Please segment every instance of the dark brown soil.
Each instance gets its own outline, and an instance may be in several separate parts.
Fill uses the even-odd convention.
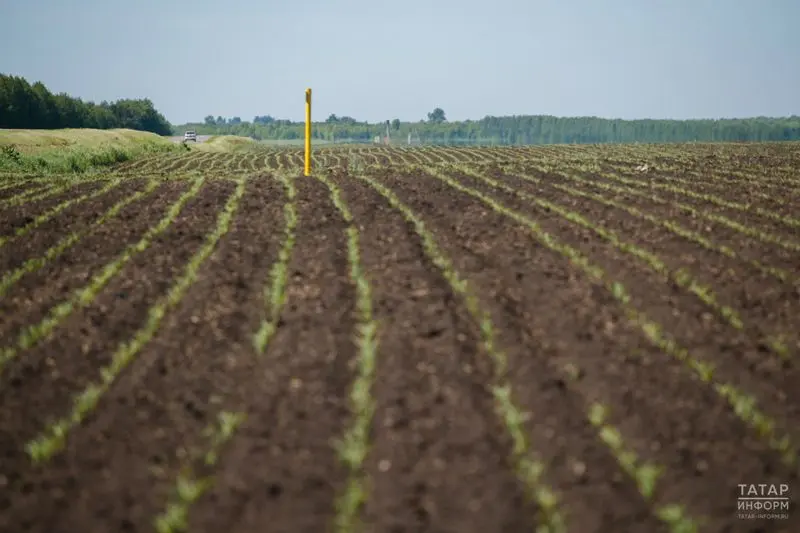
[[[532,443],[542,443],[542,452],[554,462],[553,484],[563,490],[567,509],[581,509],[576,514],[587,521],[575,530],[590,531],[593,523],[602,530],[633,530],[634,525],[615,521],[614,510],[629,518],[636,515],[619,504],[621,474],[614,472],[613,458],[597,456],[596,439],[585,426],[583,443],[576,422],[589,401],[599,401],[615,407],[614,420],[624,433],[643,440],[631,443],[642,456],[669,466],[663,494],[699,504],[695,511],[714,509],[721,515],[735,497],[733,484],[727,491],[714,490],[732,477],[784,480],[797,474],[783,467],[776,456],[754,438],[724,403],[708,389],[703,389],[681,365],[648,346],[639,332],[628,327],[609,294],[584,280],[565,261],[552,257],[552,253],[535,245],[528,232],[508,226],[508,222],[485,207],[432,179],[409,178],[384,179],[418,211],[428,215],[433,233],[453,242],[451,254],[465,254],[456,267],[478,283],[480,292],[487,295],[486,307],[498,306],[497,322],[503,332],[512,369],[512,384],[527,399],[525,409],[543,415],[542,425],[531,420]],[[570,473],[570,460],[593,465],[587,480]],[[569,363],[583,370],[584,377],[574,383],[568,380],[562,368]],[[675,439],[682,453],[677,457],[661,451]],[[730,515],[714,531],[743,524]],[[605,498],[615,501],[587,509],[580,506]],[[738,473],[731,473],[731,462],[735,456]],[[543,279],[530,278],[530,273],[544,272]],[[742,446],[754,455],[740,457]],[[635,495],[623,498],[629,505],[636,501]],[[560,313],[541,313],[550,308],[560,309]],[[502,239],[494,228],[504,227]],[[573,415],[563,412],[572,403]],[[625,272],[625,280],[632,280],[632,273]],[[646,531],[654,525],[641,522]],[[568,237],[564,227],[558,237]],[[541,361],[534,365],[532,354]],[[541,386],[530,385],[543,379]],[[669,398],[681,398],[680,404]]]
[[[75,309],[60,325],[53,336],[24,351],[2,377],[4,386],[0,390],[0,401],[4,407],[1,415],[16,420],[13,433],[3,435],[1,447],[8,451],[2,458],[2,470],[13,481],[20,479],[28,484],[33,483],[26,473],[31,470],[24,452],[24,445],[56,417],[66,416],[70,399],[99,378],[99,369],[109,364],[112,355],[121,343],[126,341],[145,321],[149,307],[167,290],[171,281],[181,270],[214,222],[221,193],[232,188],[229,183],[215,182],[205,186],[164,234],[147,249],[132,258],[120,274],[111,281],[87,307]],[[55,409],[42,406],[60,406]]]
[[[0,324],[0,335],[4,340],[13,338],[26,326],[38,323],[44,318],[51,308],[70,296],[74,291],[82,287],[106,264],[111,261],[128,246],[135,243],[164,216],[170,207],[189,186],[183,182],[169,182],[157,190],[152,197],[143,202],[127,206],[118,216],[115,221],[97,228],[68,252],[37,271],[29,274],[9,291],[0,301],[0,314],[4,319]],[[0,250],[3,265],[15,265],[18,261],[6,254],[6,250]],[[65,225],[70,224],[67,217]]]
[[[475,283],[475,290],[487,296],[482,303],[490,312],[500,334],[499,342],[506,350],[510,369],[509,378],[523,410],[532,415],[527,428],[534,453],[553,468],[545,477],[551,485],[559,487],[566,508],[571,510],[571,522],[578,531],[659,531],[659,525],[648,517],[647,507],[629,481],[622,477],[612,456],[596,445],[596,436],[584,414],[584,399],[570,395],[569,385],[556,366],[548,366],[564,359],[566,354],[579,355],[581,336],[591,335],[592,343],[582,342],[588,357],[614,352],[592,334],[596,327],[605,325],[598,315],[596,324],[576,324],[576,317],[562,314],[541,316],[542,304],[579,309],[591,304],[592,287],[571,281],[576,275],[566,262],[549,260],[547,252],[535,247],[518,247],[513,244],[529,239],[524,231],[514,231],[498,216],[430,180],[387,177],[383,181],[424,218],[446,253],[454,259],[456,269]],[[564,334],[561,346],[543,340],[543,331],[571,333],[576,339],[570,344]],[[592,470],[576,476],[578,462],[591,465]],[[565,284],[562,295],[557,292],[559,279]],[[492,228],[506,228],[502,236]],[[587,322],[592,315],[590,311],[580,322]],[[577,357],[573,362],[583,366]]]
[[[364,266],[369,273],[379,330],[379,352],[374,389],[376,406],[373,446],[367,460],[366,471],[372,491],[364,512],[369,531],[529,531],[535,528],[536,507],[526,500],[523,488],[507,465],[512,443],[495,415],[490,388],[493,371],[487,354],[479,349],[479,330],[436,267],[423,255],[420,238],[378,194],[345,177],[337,181],[361,229]]]
[[[666,281],[633,255],[622,251],[590,230],[569,222],[559,215],[535,206],[533,202],[490,187],[475,179],[461,177],[459,181],[483,193],[501,200],[504,205],[511,207],[537,221],[544,230],[577,249],[616,280],[623,280],[634,305],[659,323],[677,323],[674,338],[694,356],[715,364],[718,378],[734,383],[761,399],[763,408],[778,415],[783,430],[796,429],[789,421],[800,417],[800,365],[782,364],[780,357],[768,355],[758,331],[773,328],[774,320],[766,313],[753,313],[746,315],[748,330],[738,330],[722,319],[695,295]],[[582,199],[549,198],[538,190],[534,195],[581,214],[599,227],[611,230],[622,236],[649,236],[638,219],[618,210],[592,217],[592,202]],[[697,248],[693,243],[671,254],[665,250],[651,248],[652,241],[643,240],[635,243],[665,259],[671,270],[692,265],[682,265],[676,259]],[[665,284],[671,293],[656,292],[650,289]],[[737,309],[741,307],[728,299],[720,303],[734,304]],[[784,327],[787,334],[795,333]],[[795,338],[789,337],[793,345]]]
[[[713,290],[720,304],[736,309],[744,324],[744,333],[754,340],[772,335],[785,335],[788,345],[800,350],[796,328],[797,318],[800,314],[800,293],[793,279],[800,279],[800,273],[790,270],[786,281],[764,273],[738,254],[735,258],[705,248],[673,231],[599,202],[572,195],[556,188],[553,180],[541,175],[544,182],[540,185],[502,173],[493,175],[523,192],[580,213],[586,218],[596,222],[598,226],[615,232],[629,242],[658,256],[672,272],[682,269],[692,273],[694,279]],[[653,205],[637,205],[626,196],[623,202],[649,215],[654,215]],[[757,367],[770,361],[764,354],[751,352],[751,363]],[[719,243],[713,234],[703,231],[697,233],[717,246],[724,245],[733,250],[731,242]],[[593,191],[608,199],[618,202],[623,199],[610,194]],[[720,320],[718,316],[710,316],[700,314],[704,321]],[[674,221],[689,230],[685,220]]]
[[[664,207],[675,213],[687,213],[678,205],[689,206],[701,212],[724,217],[745,227],[777,237],[796,245],[800,244],[797,233],[792,231],[792,227],[755,213],[747,213],[731,208],[719,206],[709,202],[662,190],[634,187],[611,180],[593,176],[598,181],[628,188],[639,193],[650,194],[668,202]],[[785,268],[796,270],[798,266],[797,253],[756,237],[748,236],[742,239],[742,233],[714,220],[704,217],[695,220],[697,229],[703,232],[737,241],[745,254],[753,259],[764,260],[771,264]],[[680,214],[681,219],[689,218],[684,214]],[[729,199],[737,199],[732,195],[727,195]]]
[[[132,179],[122,183],[110,191],[99,196],[82,201],[66,209],[48,221],[40,225],[21,238],[14,238],[3,245],[4,253],[0,255],[0,271],[5,272],[15,269],[31,258],[41,257],[47,250],[71,233],[78,233],[84,231],[96,220],[103,216],[106,211],[125,198],[144,188],[144,180]],[[33,220],[36,215],[23,216],[21,220]]]
[[[666,201],[662,202],[653,201],[638,194],[622,194],[597,188],[590,184],[582,185],[569,180],[565,183],[572,187],[585,188],[593,192],[612,196],[616,200],[638,208],[662,219],[675,221],[693,231],[712,239],[715,243],[728,246],[745,258],[794,272],[797,279],[798,265],[798,253],[788,250],[774,243],[750,236],[719,222],[703,217],[696,216],[678,207],[676,203],[692,206],[690,202],[679,199],[675,202]],[[778,231],[768,230],[770,234],[791,242],[800,243],[800,239],[790,230],[783,228]],[[643,190],[608,180],[588,176],[590,180],[609,184],[639,193]],[[742,223],[746,227],[765,229],[757,224]],[[666,200],[660,191],[655,191],[653,195]],[[708,212],[708,210],[693,206],[701,212]],[[551,180],[562,180],[556,176],[551,176]],[[724,215],[735,222],[736,218]],[[741,217],[737,221],[743,223]],[[533,169],[532,174],[537,173]]]
[[[72,486],[70,494],[52,494],[53,507],[46,509],[32,500],[28,511],[51,516],[66,530],[85,530],[90,525],[98,531],[148,530],[155,514],[164,508],[180,467],[186,462],[180,450],[194,450],[203,445],[202,429],[214,420],[221,407],[242,409],[248,400],[246,392],[238,387],[254,374],[256,360],[250,352],[252,331],[258,324],[261,291],[278,248],[278,235],[259,230],[274,225],[281,215],[280,188],[268,178],[252,179],[233,226],[199,273],[196,288],[165,321],[155,339],[138,356],[136,361],[101,402],[115,409],[101,409],[76,432],[60,460],[63,468],[46,470],[32,481],[41,486]],[[213,218],[197,218],[206,203],[212,215],[218,202],[205,202],[212,197],[222,202],[231,189],[229,184],[213,185],[198,197],[193,217],[176,220],[175,230],[164,236],[163,248],[152,252],[163,256],[166,249],[184,248],[173,255],[176,261],[194,253],[201,241],[187,237],[187,230],[202,235],[213,223]],[[142,281],[142,274],[132,268],[119,283]],[[146,312],[152,300],[136,306]],[[228,269],[230,263],[244,266],[239,271]],[[54,525],[39,521],[44,532]]]
[[[105,184],[96,181],[87,183],[77,183],[64,192],[33,201],[26,201],[20,205],[0,207],[0,236],[10,237],[17,231],[35,220],[38,216],[42,215],[62,203],[71,199],[97,190]]]
[[[0,201],[8,199],[18,195],[42,188],[42,183],[37,180],[21,180],[17,183],[5,182],[0,179]]]
[[[344,222],[328,198],[327,187],[312,178],[298,178],[298,223],[295,246],[288,268],[287,300],[277,332],[262,357],[249,352],[248,357],[259,359],[251,377],[242,376],[242,388],[240,409],[247,413],[247,419],[216,470],[218,478],[214,488],[201,502],[192,522],[192,531],[261,532],[267,523],[270,531],[325,531],[333,521],[335,495],[342,491],[347,473],[335,454],[334,441],[343,435],[350,416],[348,397],[355,370],[354,319],[354,288],[349,282]],[[272,220],[270,230],[279,236],[284,226],[282,218]]]
[[[168,508],[181,475],[208,476],[209,488],[188,509],[189,532],[332,532],[350,481],[362,482],[362,532],[535,532],[543,517],[530,482],[517,468],[511,431],[495,400],[496,386],[507,383],[526,441],[525,458],[541,463],[539,483],[553,489],[569,532],[667,532],[656,512],[665,505],[678,504],[708,532],[800,532],[796,493],[799,472],[721,398],[719,384],[728,383],[752,395],[795,447],[800,440],[800,332],[797,257],[787,250],[690,215],[674,206],[565,181],[675,222],[735,251],[736,258],[709,251],[665,228],[598,202],[566,194],[547,180],[564,179],[537,171],[537,162],[562,158],[562,169],[601,183],[605,178],[580,172],[581,161],[604,161],[630,176],[639,160],[654,156],[653,147],[567,147],[401,150],[395,147],[350,147],[317,153],[315,172],[324,173],[338,186],[360,232],[360,265],[370,285],[378,345],[368,398],[374,406],[364,461],[354,473],[347,468],[337,445],[355,420],[351,395],[358,368],[356,289],[350,273],[345,222],[321,180],[301,175],[302,150],[296,148],[247,153],[170,154],[120,165],[114,171],[130,177],[114,191],[72,207],[31,232],[0,247],[0,277],[44,253],[67,235],[86,232],[77,243],[20,278],[0,299],[0,531],[48,533],[153,532],[155,518]],[[68,414],[77,395],[101,378],[101,367],[146,324],[153,305],[169,291],[213,229],[236,184],[227,177],[253,172],[229,227],[180,299],[166,310],[153,336],[114,380],[85,419],[68,432],[64,447],[41,464],[32,463],[25,446],[53,421]],[[210,179],[161,236],[131,258],[94,298],[73,309],[47,337],[27,347],[20,334],[41,321],[159,221],[191,183],[172,179],[101,226],[92,225],[112,205],[146,186],[143,176],[200,171]],[[609,291],[561,254],[544,246],[529,228],[428,174],[408,172],[407,164],[434,164],[458,182],[537,222],[553,241],[570,245],[626,288],[634,305],[695,358],[716,364],[712,384],[700,381],[688,364],[652,345]],[[473,168],[529,194],[563,206],[659,257],[672,272],[683,268],[741,316],[746,326],[738,331],[691,294],[592,232],[515,194],[498,191],[446,164],[475,161]],[[494,353],[484,345],[489,322],[476,320],[435,259],[428,256],[422,235],[373,188],[335,165],[347,164],[349,149],[372,166],[366,175],[390,189],[420,218],[492,324]],[[702,147],[668,148],[663,162],[708,174],[742,167],[766,178],[790,175],[795,152],[764,148],[762,160],[733,145],[716,161]],[[278,177],[260,173],[262,166],[296,173],[298,227],[286,268],[285,303],[265,353],[256,353],[252,338],[271,313],[273,270],[284,242],[286,192]],[[785,519],[738,519],[738,484],[787,483],[793,505]],[[68,197],[102,186],[98,181],[20,208],[0,208],[4,236]],[[652,498],[646,498],[608,440],[617,430],[625,453],[635,453],[636,464],[662,467]],[[205,430],[223,412],[246,417],[221,448],[216,465],[202,464],[210,445]],[[693,189],[745,204],[747,186],[716,187],[711,177]],[[503,160],[546,180],[538,186],[499,171]],[[787,360],[765,350],[763,337],[785,332]],[[749,259],[788,270],[795,277],[785,281],[759,273]],[[758,219],[752,225],[796,241],[793,230]],[[606,431],[596,428],[588,416],[599,403],[607,408]],[[742,215],[694,201],[694,205],[749,223]],[[500,368],[491,353],[506,360]]]
[[[700,206],[712,209],[721,209],[733,217],[740,216],[742,212],[719,206],[712,201],[692,198],[683,194],[677,195],[660,187],[666,185],[678,187],[726,201],[761,208],[785,216],[797,218],[797,214],[792,205],[791,198],[799,192],[789,184],[779,181],[773,181],[770,176],[749,175],[747,179],[731,176],[723,170],[719,170],[710,166],[696,173],[687,168],[685,172],[678,170],[657,168],[645,173],[635,171],[634,169],[611,166],[608,170],[626,178],[640,180],[645,183],[654,185],[653,192],[664,195],[678,201],[700,202]],[[751,174],[741,169],[734,169],[738,173]],[[765,217],[758,215],[750,218],[761,219]],[[768,217],[764,222],[771,224]]]

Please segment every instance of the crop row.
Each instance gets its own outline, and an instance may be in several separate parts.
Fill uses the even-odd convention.
[[[653,202],[672,202],[652,192],[659,189],[735,211],[750,211],[746,205],[699,193],[681,185],[642,182],[594,167],[577,165],[576,173],[568,172],[545,156],[538,160],[516,156],[515,149],[387,149],[357,148],[346,150],[318,150],[315,163],[347,169],[350,176],[377,192],[407,223],[416,234],[429,261],[435,265],[480,329],[482,348],[491,360],[496,378],[491,388],[499,417],[514,443],[512,460],[516,473],[541,511],[542,531],[566,532],[568,517],[555,490],[546,482],[548,465],[543,462],[522,426],[527,417],[507,379],[508,363],[494,323],[469,281],[458,272],[420,216],[368,170],[391,163],[444,184],[525,228],[539,245],[570,260],[571,265],[606,289],[646,341],[680,362],[729,405],[731,410],[782,456],[789,468],[797,468],[797,448],[789,435],[781,432],[778,423],[759,408],[754,397],[718,377],[714,367],[694,356],[633,303],[629,289],[585,255],[546,231],[531,217],[502,203],[497,197],[465,184],[462,174],[494,191],[501,191],[561,217],[568,223],[586,229],[637,261],[639,265],[693,295],[735,331],[747,327],[737,310],[719,303],[717,295],[687,272],[671,272],[655,254],[625,241],[622,236],[564,206],[517,189],[479,169],[478,162],[513,170],[518,179],[541,184],[543,180],[529,172],[533,168],[564,179],[547,184],[569,195],[591,199],[653,223],[685,239],[730,258],[740,259],[736,251],[673,222],[661,219],[590,189],[641,196]],[[33,461],[46,462],[62,450],[69,433],[79,426],[138,353],[154,337],[167,313],[179,303],[195,280],[199,269],[226,235],[248,182],[247,176],[272,164],[286,192],[283,245],[264,290],[264,317],[252,340],[256,355],[267,351],[287,297],[287,269],[295,244],[297,217],[294,177],[302,164],[301,150],[276,150],[263,153],[226,154],[192,153],[171,159],[153,158],[126,166],[123,173],[140,174],[209,171],[228,175],[237,185],[219,214],[215,226],[164,295],[150,309],[142,327],[116,349],[109,365],[101,370],[99,378],[76,396],[72,408],[27,445]],[[339,452],[349,471],[349,481],[337,504],[337,529],[348,532],[356,525],[360,508],[368,495],[363,463],[369,449],[369,430],[375,409],[371,391],[374,368],[380,357],[369,278],[361,263],[359,230],[336,183],[319,172],[317,176],[329,189],[331,201],[347,224],[346,235],[350,278],[356,290],[358,322],[354,335],[359,349],[357,378],[352,385],[350,399],[353,416],[338,445]],[[204,177],[192,177],[192,186],[170,207],[165,217],[105,266],[82,288],[51,309],[45,319],[22,330],[15,343],[0,349],[0,368],[48,337],[75,309],[89,305],[133,257],[147,249],[171,225],[204,184]],[[689,517],[679,502],[665,501],[655,490],[663,467],[640,459],[611,420],[609,405],[594,403],[585,406],[586,420],[597,430],[597,437],[616,458],[622,470],[634,480],[643,498],[653,505],[655,514],[675,532],[695,530],[697,519]],[[222,411],[207,432],[207,444],[175,480],[175,493],[155,521],[160,533],[185,529],[190,506],[210,487],[213,477],[196,475],[200,464],[213,468],[224,444],[233,437],[247,413]],[[32,219],[0,244],[25,235],[79,202],[110,192],[124,180],[118,172],[111,179],[89,178],[75,183],[48,179],[3,200],[2,208],[20,206],[56,196],[83,184],[102,183],[100,188],[65,200]],[[113,220],[126,205],[153,192],[159,183],[151,178],[144,189],[118,202],[85,229],[64,237],[39,257],[27,260],[21,267],[2,275],[0,296],[27,273],[40,269],[96,228]],[[723,215],[678,202],[683,211],[709,219],[764,242],[797,252],[792,242],[743,225]],[[792,273],[754,260],[740,260],[786,284],[793,281]],[[797,219],[752,209],[758,215],[794,228]],[[789,353],[776,337],[764,340],[778,356],[788,359]]]
[[[790,235],[798,221],[795,217],[787,216],[757,208],[751,210],[749,206],[726,201],[711,195],[704,195],[687,189],[676,187],[667,187],[679,197],[705,200],[711,205],[697,205],[678,199],[669,199],[653,191],[662,187],[650,186],[647,182],[623,177],[616,173],[608,172],[585,173],[580,168],[575,172],[570,172],[566,179],[578,180],[582,183],[606,190],[643,198],[657,204],[669,204],[692,217],[703,218],[746,236],[767,244],[775,245],[792,253],[800,253],[800,242],[752,224],[759,216],[773,220],[784,226]],[[550,172],[565,177],[564,169],[554,164],[526,165],[522,168],[530,168],[544,172]],[[748,218],[748,223],[743,223],[713,207],[727,207],[746,214],[756,215]]]
[[[433,235],[418,216],[377,180],[359,174],[359,179],[375,190],[404,217],[417,234],[430,261],[439,268],[454,294],[459,295],[473,318],[480,326],[483,347],[493,362],[497,381],[492,387],[498,412],[514,442],[514,463],[520,479],[528,487],[542,514],[541,520],[547,531],[565,531],[565,519],[554,490],[544,482],[546,468],[527,439],[522,426],[526,416],[514,400],[510,386],[505,380],[507,360],[496,339],[495,327],[468,283],[455,269],[451,260],[440,250]],[[361,504],[367,496],[361,466],[368,450],[368,431],[374,409],[370,393],[371,381],[378,350],[368,281],[360,265],[358,232],[347,207],[335,186],[321,177],[330,189],[332,201],[349,225],[347,229],[348,255],[352,280],[356,287],[360,317],[357,334],[360,370],[350,395],[355,419],[339,445],[340,454],[350,469],[351,478],[346,490],[339,500],[337,525],[341,531],[348,531],[355,524]],[[71,411],[47,427],[27,446],[30,457],[37,462],[45,462],[61,450],[70,432],[96,408],[102,397],[145,344],[154,336],[167,312],[177,304],[191,285],[200,266],[226,232],[244,190],[245,180],[239,180],[237,188],[220,214],[216,226],[165,295],[150,308],[145,324],[126,342],[119,345],[108,366],[100,370],[100,379],[89,385],[76,396]],[[4,350],[4,362],[48,336],[75,307],[89,304],[100,291],[136,253],[140,253],[176,219],[185,203],[198,192],[204,181],[199,180],[174,204],[165,217],[138,242],[128,248],[68,300],[54,307],[46,320],[23,331],[17,347]],[[295,193],[290,179],[282,177],[287,191],[285,210],[286,233],[283,248],[273,269],[269,289],[265,293],[265,318],[254,338],[256,353],[263,353],[274,331],[285,298],[286,284],[286,268],[294,242],[294,228],[297,222],[294,206]],[[168,502],[164,513],[155,519],[159,531],[176,531],[185,527],[189,506],[210,486],[211,478],[196,478],[188,466],[176,481],[175,498]],[[595,416],[594,420],[600,435],[617,435],[614,449],[627,471],[636,479],[646,499],[652,496],[656,469],[647,465],[639,465],[626,452],[617,432],[604,418]],[[219,426],[208,429],[209,445],[195,460],[213,465],[220,446],[234,435],[243,413],[219,413]],[[670,506],[658,511],[666,519],[686,523],[679,506]]]
[[[527,227],[540,244],[570,259],[571,263],[591,278],[601,283],[624,310],[629,321],[641,330],[643,337],[666,354],[682,362],[704,383],[729,404],[731,410],[770,446],[780,453],[787,465],[794,469],[797,459],[797,450],[789,435],[780,432],[775,421],[757,407],[756,399],[729,383],[716,380],[714,367],[699,360],[667,334],[659,324],[652,320],[642,311],[631,304],[632,299],[624,285],[594,264],[574,248],[560,241],[554,236],[543,231],[534,220],[504,205],[493,198],[466,186],[449,176],[428,170],[428,175],[443,181],[456,190],[469,195],[484,203],[495,211]],[[675,504],[667,504],[658,511],[661,518],[672,520],[677,516]],[[653,468],[643,467],[640,475],[644,477],[636,482],[641,486],[649,486],[651,482],[646,480],[653,472]],[[571,222],[587,223],[562,212]],[[619,458],[626,461],[632,455],[625,453]],[[623,467],[628,471],[631,467]],[[649,500],[648,493],[644,495]],[[680,523],[686,523],[681,518]],[[614,442],[620,439],[615,437]]]
[[[84,307],[93,301],[96,296],[119,271],[137,254],[147,249],[154,240],[165,231],[177,217],[187,202],[198,193],[203,184],[203,179],[198,179],[171,207],[167,214],[158,224],[154,226],[136,243],[128,247],[112,261],[104,266],[90,281],[87,285],[76,291],[67,299],[52,307],[45,318],[38,323],[30,325],[21,331],[16,342],[0,349],[0,370],[21,352],[34,346],[50,335],[64,319],[68,317],[76,308]],[[57,448],[62,438],[42,438],[41,444],[35,444],[36,456],[49,456],[49,450]],[[55,427],[51,434],[55,435],[59,434],[59,430]]]
[[[493,188],[505,191],[524,199],[546,210],[553,211],[572,223],[589,229],[602,239],[610,242],[621,251],[628,253],[643,265],[663,277],[665,281],[687,290],[735,330],[748,329],[738,311],[720,302],[712,287],[701,284],[686,268],[673,271],[659,258],[653,253],[621,240],[620,236],[588,220],[580,214],[536,196],[518,190],[500,181],[488,177],[467,167],[460,166],[458,170],[477,179]],[[677,222],[661,219],[637,208],[582,188],[571,187],[563,182],[570,178],[560,173],[564,181],[549,180],[545,185],[540,178],[521,172],[512,176],[524,181],[552,188],[565,193],[567,198],[574,197],[585,198],[622,211],[635,217],[657,225],[693,244],[698,244],[706,249],[743,262],[765,274],[772,276],[785,283],[794,282],[794,277],[785,270],[753,260],[741,258],[730,247],[715,244],[708,238],[682,226]],[[782,332],[776,332],[762,339],[762,343],[782,358],[789,359],[789,352],[782,340],[786,335]]]
[[[3,274],[0,280],[0,297],[4,296],[9,289],[25,275],[33,273],[41,269],[78,243],[82,238],[103,225],[111,221],[126,207],[152,193],[158,188],[159,182],[151,178],[144,189],[122,199],[105,212],[95,221],[85,229],[71,232],[62,238],[38,257],[29,258],[20,266]]]
[[[649,318],[645,313],[632,305],[630,294],[623,284],[595,265],[575,248],[561,242],[555,237],[544,232],[535,221],[521,213],[505,206],[494,198],[466,186],[450,176],[432,172],[428,174],[442,180],[454,189],[474,197],[498,212],[529,228],[542,245],[566,256],[589,277],[602,283],[623,308],[629,320],[640,328],[645,338],[667,354],[685,363],[701,381],[709,385],[728,402],[732,410],[746,423],[767,440],[770,446],[780,453],[789,466],[795,467],[798,459],[797,448],[787,433],[781,433],[776,422],[768,415],[760,410],[754,397],[745,393],[732,384],[715,380],[715,369],[711,364],[698,360],[664,331],[662,326]],[[552,204],[531,198],[543,207],[557,212],[570,222],[589,227],[603,238],[611,241],[666,277],[667,273],[658,259],[645,251],[621,242],[619,238],[577,215]],[[679,284],[689,288],[695,295],[725,318],[734,329],[742,328],[741,321],[734,310],[719,307],[708,288],[693,287],[691,279],[687,272]]]
[[[796,190],[800,187],[800,178],[792,167],[770,167],[768,173],[761,167],[753,166],[745,171],[735,160],[703,167],[702,152],[694,156],[695,168],[686,168],[686,151],[679,147],[664,147],[655,152],[647,147],[628,147],[577,145],[522,147],[391,147],[353,146],[315,148],[312,153],[312,165],[316,168],[354,168],[370,166],[456,164],[460,163],[527,162],[592,165],[613,170],[632,171],[641,164],[646,164],[664,178],[663,186],[682,185],[707,182],[711,187],[722,187],[726,184],[748,185],[755,189],[753,194],[766,198],[775,187]],[[119,172],[152,173],[177,173],[194,171],[239,173],[256,172],[264,170],[294,171],[303,168],[303,150],[298,148],[272,148],[264,147],[244,152],[216,152],[192,151],[182,154],[159,154],[124,163],[118,167]]]

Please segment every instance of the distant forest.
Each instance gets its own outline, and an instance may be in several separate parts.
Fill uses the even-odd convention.
[[[371,142],[377,137],[386,137],[387,128],[392,143],[411,143],[462,145],[477,144],[507,145],[577,143],[621,143],[642,142],[646,143],[691,142],[781,141],[800,140],[800,117],[778,118],[759,117],[742,119],[668,120],[649,119],[635,120],[608,119],[593,117],[575,117],[565,118],[543,115],[499,117],[488,116],[480,120],[448,122],[442,108],[435,108],[424,121],[403,122],[398,119],[376,124],[361,122],[350,117],[329,116],[325,122],[313,123],[313,139],[343,142]],[[176,127],[176,132],[194,128],[199,134],[227,134],[247,136],[257,139],[302,139],[304,135],[304,123],[277,119],[270,116],[257,116],[249,123],[238,117],[227,118],[208,115],[202,123],[192,123]]]
[[[509,145],[522,144],[668,142],[692,142],[781,141],[800,140],[800,117],[776,118],[761,117],[740,119],[668,120],[651,119],[629,120],[582,117],[564,118],[544,115],[499,117],[488,116],[480,120],[448,121],[443,109],[435,108],[423,121],[403,122],[396,118],[379,123],[368,123],[346,116],[331,115],[323,122],[314,122],[313,139],[331,142],[371,142],[386,135],[387,129],[392,143],[468,145],[472,144]],[[96,104],[63,93],[53,94],[40,82],[30,84],[24,78],[0,74],[0,128],[50,129],[71,128],[127,128],[167,135],[193,129],[199,134],[223,134],[247,136],[260,140],[301,140],[304,135],[304,124],[267,115],[254,117],[249,123],[238,117],[206,116],[203,122],[172,126],[148,99],[126,99]]]
[[[21,77],[0,74],[0,128],[38,129],[91,128],[103,129],[124,128],[151,132],[161,135],[171,135],[172,127],[162,114],[157,111],[149,99],[122,99],[110,103],[104,101],[98,104],[87,102],[64,93],[52,94],[41,81],[31,84]]]

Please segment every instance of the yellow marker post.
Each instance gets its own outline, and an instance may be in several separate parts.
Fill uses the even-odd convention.
[[[305,137],[305,170],[304,172],[305,176],[310,176],[311,170],[311,88],[306,88],[305,97],[306,104],[305,108],[306,112]]]

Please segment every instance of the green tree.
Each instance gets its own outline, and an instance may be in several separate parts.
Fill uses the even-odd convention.
[[[172,128],[162,115],[156,111],[150,100],[120,100],[114,103],[102,102],[98,105],[92,102],[86,102],[63,93],[53,95],[41,81],[30,85],[24,78],[0,74],[0,128],[19,128],[42,129],[67,128],[128,128],[152,132],[163,135],[171,134]]]
[[[482,119],[454,122],[423,121],[404,124],[395,119],[389,123],[396,128],[399,122],[400,132],[413,130],[423,142],[439,144],[498,144],[603,143],[721,141],[783,141],[800,140],[800,117],[704,120],[625,120],[590,117],[559,117],[540,115],[498,117],[488,116]],[[258,139],[303,139],[303,123],[286,120],[276,120],[267,124],[249,124],[216,126],[192,125],[200,134],[220,134],[227,133],[246,134]],[[335,122],[329,120],[324,128],[320,129],[338,140],[353,140],[368,141],[375,136],[385,134],[385,121],[371,124],[357,121],[350,117],[333,115]],[[0,85],[0,110],[4,109],[2,103],[4,88]]]
[[[442,108],[437,107],[431,112],[427,114],[429,123],[437,124],[444,123],[446,120],[445,113]]]

